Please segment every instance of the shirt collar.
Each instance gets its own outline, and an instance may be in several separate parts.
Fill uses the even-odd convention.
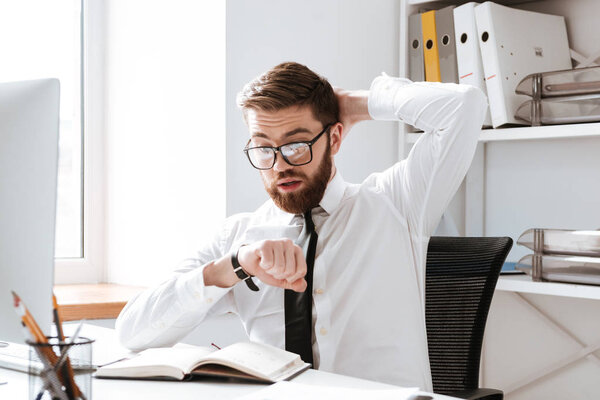
[[[345,191],[348,184],[344,180],[339,171],[336,171],[334,176],[327,186],[324,194],[321,200],[319,205],[324,209],[327,214],[331,215],[339,205],[343,197]]]

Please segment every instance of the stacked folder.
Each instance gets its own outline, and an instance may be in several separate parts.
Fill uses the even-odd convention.
[[[531,97],[531,99],[524,102],[517,110],[515,116],[520,119],[534,126],[553,124],[587,122],[593,122],[600,121],[600,67],[583,68],[532,74],[525,77],[517,86],[515,93]]]
[[[527,98],[523,95],[515,93],[516,86],[527,74],[572,68],[564,17],[515,9],[490,2],[480,3],[470,2],[457,7],[452,6],[437,10],[430,10],[409,17],[409,78],[414,81],[454,82],[468,84],[478,87],[488,95],[490,108],[484,124],[495,128],[508,124],[524,124],[514,116],[518,108]]]
[[[586,231],[551,229],[529,229],[520,236],[517,243],[531,249],[535,253],[524,256],[518,263],[515,268],[531,275],[534,281],[552,281],[600,285],[600,230],[594,231]]]
[[[414,81],[447,82],[458,83],[455,37],[453,12],[454,6],[450,6],[439,10],[433,10],[409,16],[409,31],[410,49],[409,53],[410,61],[410,79]]]

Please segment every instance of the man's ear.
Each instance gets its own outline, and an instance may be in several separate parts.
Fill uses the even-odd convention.
[[[344,127],[341,123],[338,122],[330,128],[330,132],[329,137],[330,143],[331,155],[335,155],[339,151],[341,144],[343,135],[343,131]]]

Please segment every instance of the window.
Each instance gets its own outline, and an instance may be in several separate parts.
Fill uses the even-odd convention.
[[[83,223],[82,122],[82,20],[81,16],[82,0],[20,0],[0,2],[0,52],[3,60],[0,64],[0,81],[26,80],[53,77],[60,79],[61,89],[59,158],[57,203],[56,258],[83,258]]]
[[[137,0],[110,2],[90,0],[0,0],[0,81],[8,81],[55,77],[61,80],[61,116],[55,283],[94,283],[108,281],[122,283],[146,284],[142,279],[159,275],[194,249],[200,236],[208,238],[225,214],[225,2],[202,2],[187,0],[148,2]]]

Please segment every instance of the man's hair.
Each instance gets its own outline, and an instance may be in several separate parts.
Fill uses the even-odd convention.
[[[311,106],[314,118],[320,121],[324,126],[337,122],[339,118],[339,109],[337,99],[332,87],[327,80],[303,65],[295,62],[284,62],[272,68],[245,85],[243,89],[237,96],[237,104],[243,110],[245,118],[247,109],[255,109],[263,111],[274,112],[293,106]]]

